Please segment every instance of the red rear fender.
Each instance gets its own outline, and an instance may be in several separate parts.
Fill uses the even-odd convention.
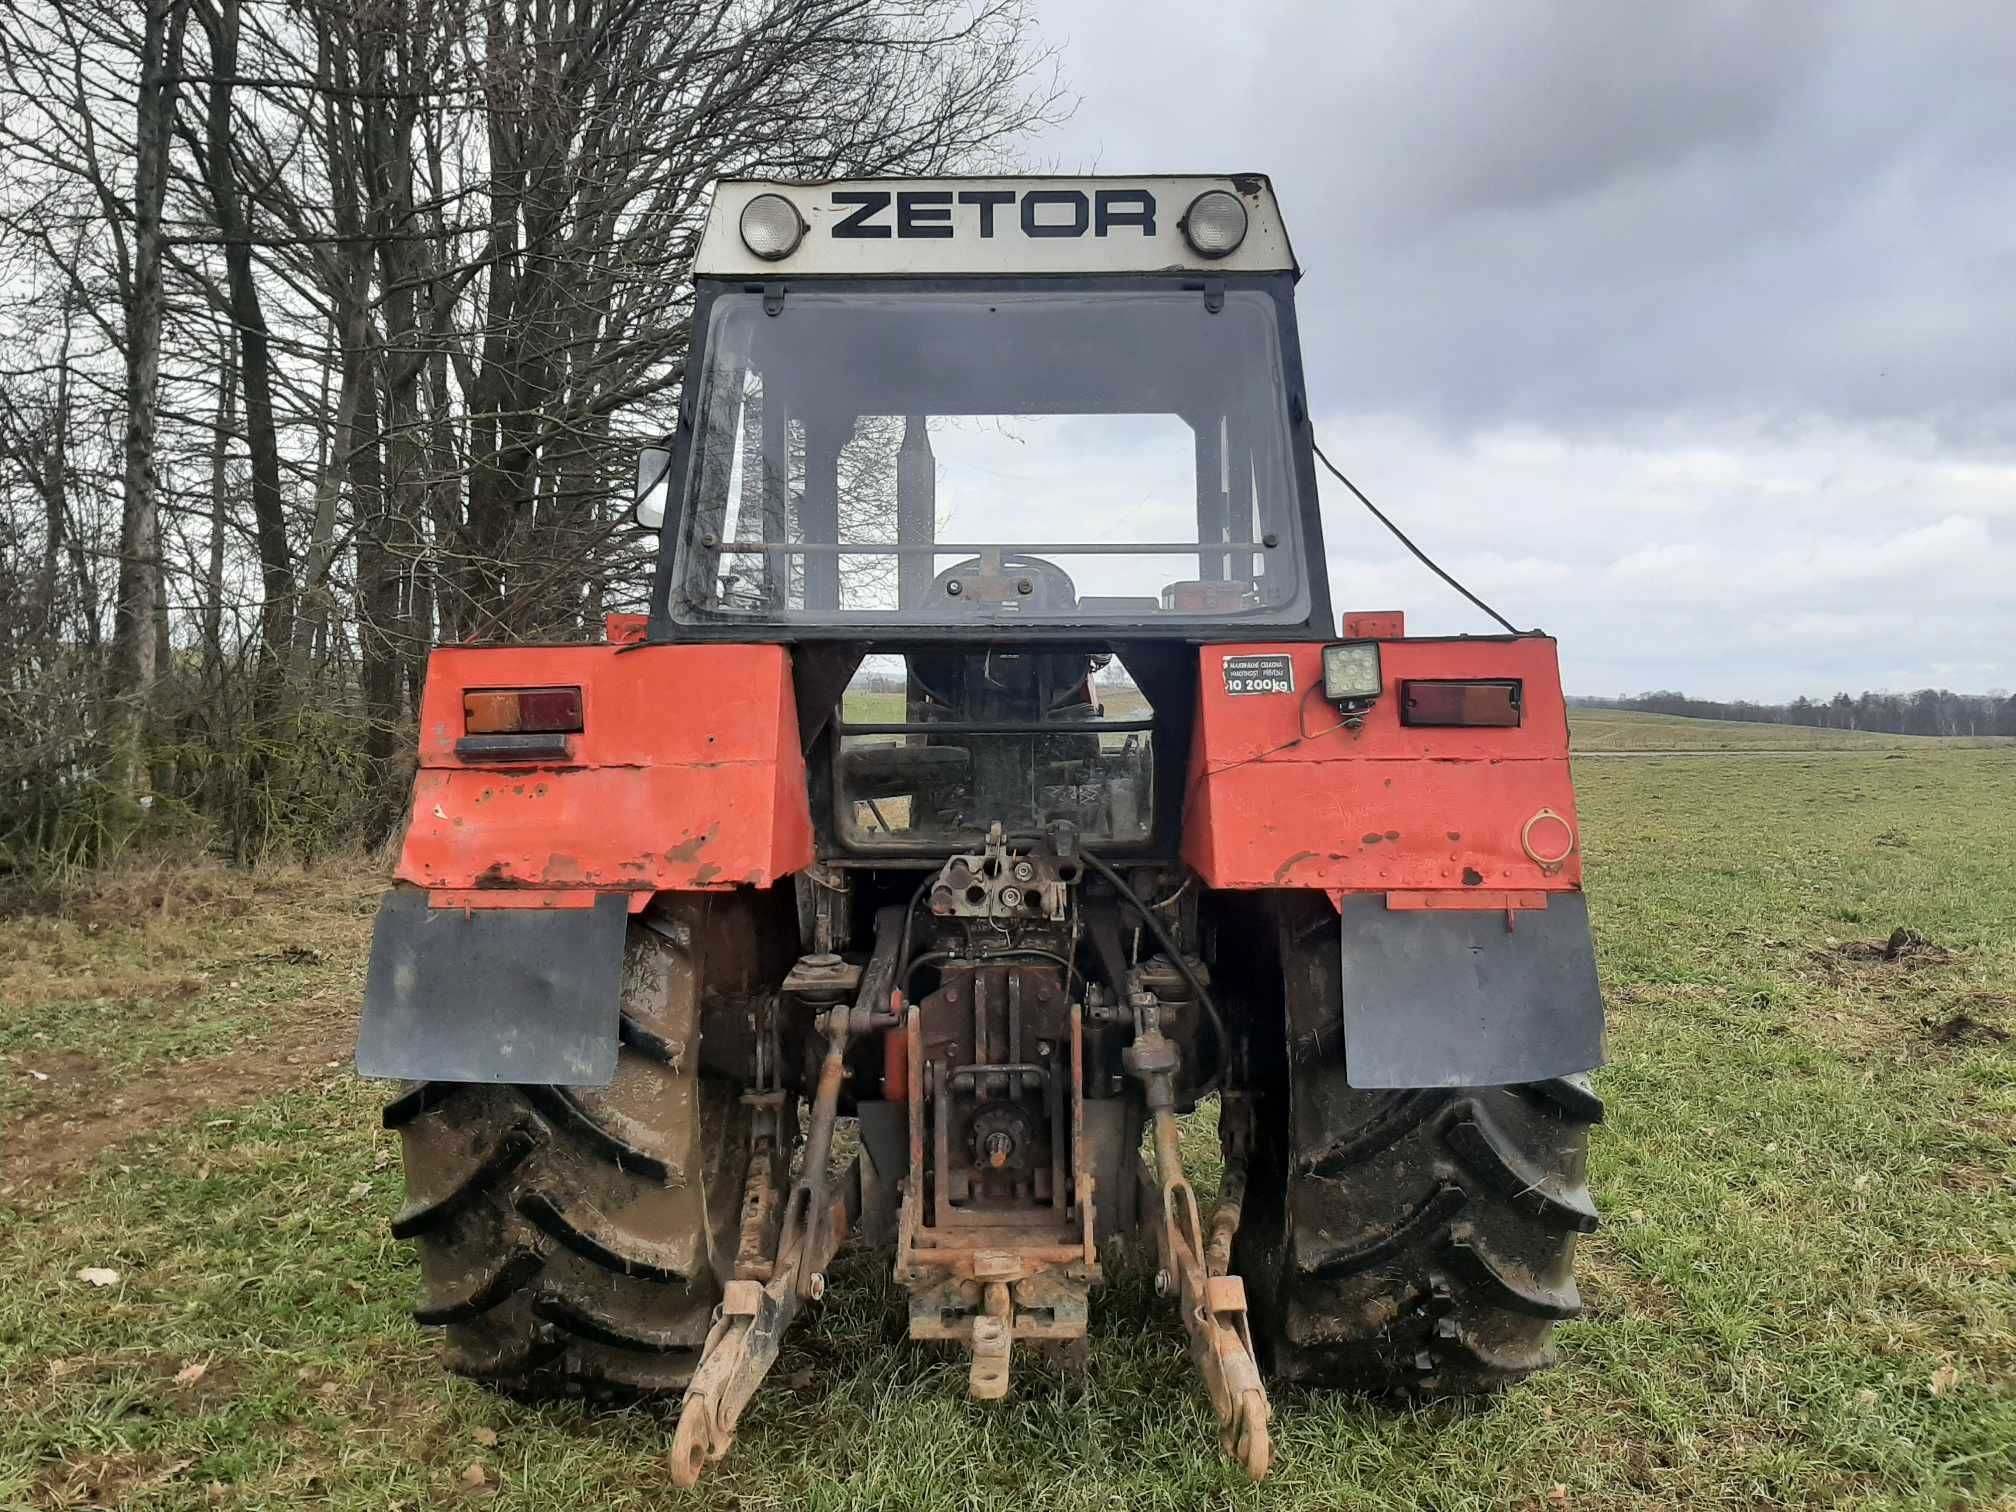
[[[433,892],[437,905],[501,906],[586,904],[599,891],[630,891],[638,908],[655,890],[768,885],[811,863],[812,831],[788,652],[780,646],[688,645],[453,648],[432,653],[421,709],[418,777],[397,876]],[[464,694],[472,690],[579,687],[581,730],[549,739],[544,754],[476,753],[465,741]]]
[[[1217,888],[1320,888],[1334,893],[1444,891],[1490,895],[1578,889],[1581,863],[1565,714],[1554,641],[1532,635],[1513,639],[1388,640],[1381,643],[1382,692],[1355,728],[1323,694],[1319,644],[1212,646],[1201,651],[1199,713],[1186,805],[1184,855],[1206,883]],[[1401,684],[1416,679],[1510,680],[1519,682],[1519,724],[1500,728],[1419,728],[1401,723]],[[1293,669],[1292,690],[1235,693],[1254,679],[1226,675],[1225,658],[1286,657]]]

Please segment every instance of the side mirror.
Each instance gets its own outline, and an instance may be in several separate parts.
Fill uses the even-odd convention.
[[[662,526],[665,517],[672,457],[668,449],[648,446],[640,451],[632,516],[640,527],[655,530]]]

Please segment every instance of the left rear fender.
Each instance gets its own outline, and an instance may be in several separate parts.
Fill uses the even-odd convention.
[[[524,889],[620,890],[636,895],[636,907],[655,891],[767,886],[811,863],[812,830],[788,651],[776,645],[561,646],[557,647],[452,647],[432,654],[421,710],[420,767],[397,873],[399,879],[437,893]],[[473,689],[579,687],[583,729],[556,742],[557,753],[515,757],[468,750],[463,695]],[[467,906],[486,906],[481,897],[456,899]]]

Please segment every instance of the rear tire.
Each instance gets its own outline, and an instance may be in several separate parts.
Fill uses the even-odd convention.
[[[408,1202],[393,1224],[394,1236],[417,1244],[423,1281],[417,1321],[446,1328],[448,1368],[505,1390],[528,1393],[649,1393],[681,1389],[692,1372],[734,1256],[752,1118],[735,1085],[697,1071],[700,957],[694,929],[632,924],[622,978],[623,1041],[613,1082],[604,1089],[421,1083],[386,1107],[383,1122],[401,1134]]]
[[[1284,902],[1275,940],[1287,1003],[1286,1045],[1253,1047],[1259,1085],[1288,1094],[1257,1097],[1246,1209],[1233,1260],[1247,1284],[1263,1364],[1278,1378],[1300,1384],[1438,1395],[1489,1392],[1553,1362],[1553,1324],[1581,1310],[1573,1273],[1574,1237],[1598,1226],[1586,1184],[1587,1127],[1601,1118],[1601,1104],[1582,1077],[1521,1086],[1384,1091],[1354,1089],[1347,1084],[1339,1010],[1339,936],[1335,914],[1322,898]]]

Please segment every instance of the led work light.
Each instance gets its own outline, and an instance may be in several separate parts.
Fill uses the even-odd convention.
[[[1383,690],[1379,643],[1371,641],[1353,641],[1327,645],[1322,658],[1325,697],[1330,701],[1345,706],[1363,706],[1375,701]]]

